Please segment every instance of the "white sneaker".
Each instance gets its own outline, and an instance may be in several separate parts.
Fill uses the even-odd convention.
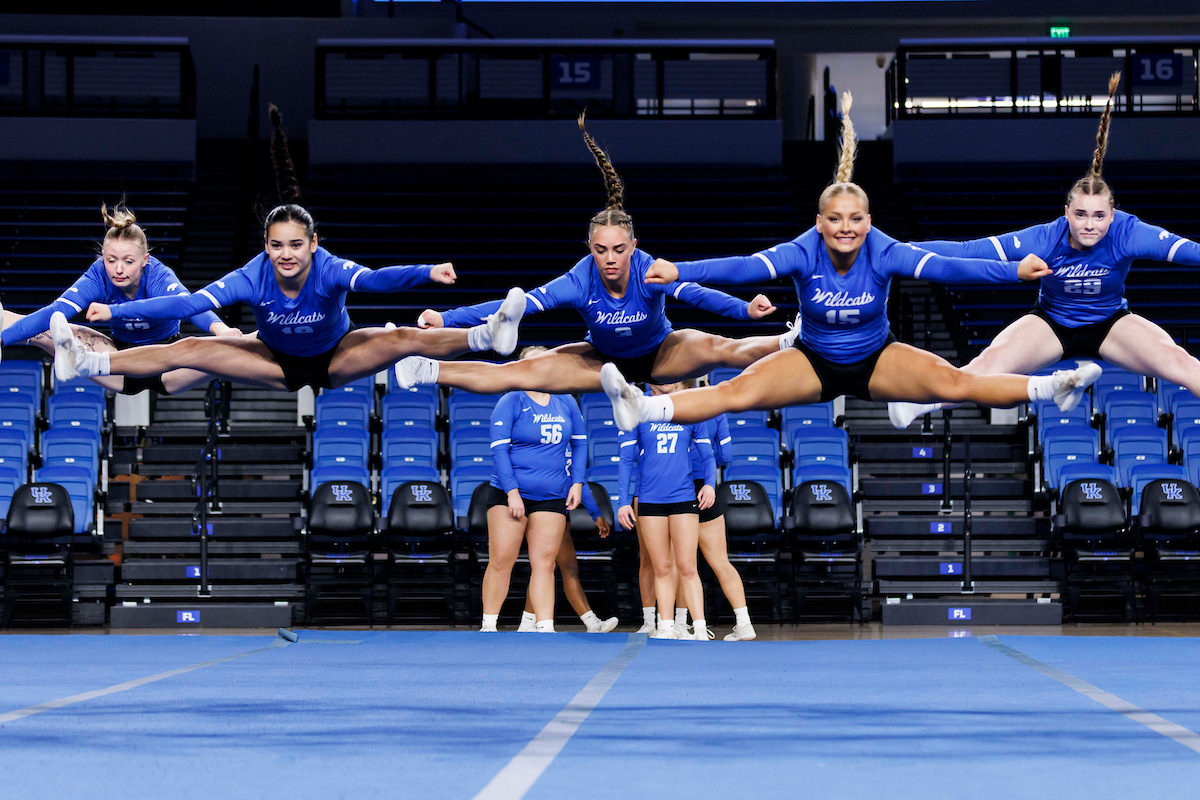
[[[1102,373],[1101,367],[1093,362],[1089,362],[1074,370],[1066,371],[1056,371],[1053,375],[1053,398],[1059,410],[1065,412],[1074,408],[1080,401],[1086,389],[1097,380]]]
[[[701,641],[709,641],[715,639],[715,632],[706,626],[704,631],[696,633],[689,637],[694,640]]]
[[[620,431],[627,432],[636,430],[641,421],[640,401],[643,395],[626,381],[615,364],[610,362],[603,365],[601,371],[602,386],[613,407],[615,424]]]
[[[642,626],[635,632],[641,634],[653,634],[656,629],[654,622],[645,622],[644,620]]]
[[[752,624],[748,623],[745,625],[735,625],[732,632],[724,637],[724,641],[749,641],[756,638],[756,633]]]
[[[440,371],[440,366],[438,361],[422,356],[407,356],[395,364],[394,369],[398,387],[402,389],[410,389],[418,385],[433,384],[437,383]]]
[[[536,619],[530,619],[524,615],[523,615],[520,623],[517,632],[534,632],[536,628]]]
[[[479,632],[498,632],[498,629],[494,626],[482,626]]]
[[[908,427],[916,418],[941,409],[941,403],[922,404],[906,402],[888,402],[888,409],[889,420],[894,427],[902,430]]]
[[[80,376],[78,355],[79,345],[65,316],[62,312],[54,312],[49,322],[49,330],[55,346],[54,369],[55,375],[60,382],[68,381]]]
[[[589,627],[587,631],[589,633],[608,633],[613,631],[619,623],[618,617],[611,617],[600,622],[600,624],[594,627]],[[649,632],[648,630],[646,631],[638,631],[641,632]]]
[[[680,634],[673,624],[661,624],[653,632],[649,634],[649,638],[664,639],[673,640],[681,638]]]
[[[522,289],[515,287],[510,290],[497,312],[488,316],[482,324],[473,328],[469,337],[469,344],[472,350],[477,352],[490,349],[500,355],[507,356],[514,352],[518,339],[518,328],[526,308],[526,296]]]
[[[779,336],[779,350],[785,351],[793,347],[800,336],[802,328],[802,313],[797,313],[794,322],[787,322],[788,331]]]

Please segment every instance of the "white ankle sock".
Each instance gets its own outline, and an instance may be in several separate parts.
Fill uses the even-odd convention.
[[[486,322],[482,324],[474,326],[468,329],[468,346],[470,350],[476,352],[491,350],[490,334]]]
[[[652,626],[656,624],[656,607],[642,607],[644,623]]]
[[[678,627],[684,627],[687,623],[687,609],[676,607],[675,613],[674,624]]]
[[[77,360],[82,360],[82,362],[77,368],[82,376],[84,374],[89,377],[102,376],[106,376],[110,374],[110,352],[80,352],[76,356]]]
[[[532,623],[536,623],[536,616],[533,612],[527,611],[522,611],[522,623],[527,621]]]
[[[598,627],[601,623],[594,611],[590,610],[580,616],[581,621],[585,624],[586,627],[590,629],[594,627]]]
[[[673,401],[670,396],[665,394],[656,396],[639,398],[642,422],[670,422],[674,415]]]
[[[696,639],[703,640],[707,640],[707,633],[706,620],[702,619],[694,620],[693,625],[693,632]]]
[[[744,606],[740,608],[734,609],[735,617],[735,624],[739,626],[747,625],[751,624],[750,616],[748,611],[748,607]]]
[[[482,629],[496,629],[498,620],[498,614],[485,614],[482,615]]]
[[[1054,396],[1053,382],[1055,377],[1051,375],[1049,376],[1030,376],[1027,386],[1028,396],[1031,401],[1046,400],[1052,400]]]
[[[555,632],[554,627],[554,623],[552,619],[547,619],[545,620],[538,620],[535,624],[535,630],[540,633]]]

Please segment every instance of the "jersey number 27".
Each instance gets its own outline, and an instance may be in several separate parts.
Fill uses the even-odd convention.
[[[657,452],[661,454],[672,454],[676,452],[678,433],[659,433],[657,436]]]

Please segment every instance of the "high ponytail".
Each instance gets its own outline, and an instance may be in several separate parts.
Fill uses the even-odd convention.
[[[272,102],[269,106],[269,117],[273,128],[270,149],[270,153],[277,186],[279,205],[268,213],[264,222],[264,240],[267,236],[270,228],[274,224],[282,222],[295,222],[304,226],[306,230],[306,236],[310,238],[315,234],[316,224],[310,213],[296,202],[300,198],[301,193],[297,176],[288,145],[286,131],[282,126],[282,114]]]
[[[594,215],[589,224],[588,239],[590,240],[596,228],[606,226],[617,226],[625,229],[630,239],[634,238],[632,217],[624,210],[624,184],[606,152],[597,145],[585,127],[586,108],[578,119],[578,125],[583,135],[585,143],[592,154],[604,180],[607,196],[606,206],[604,210]]]
[[[842,96],[842,109],[841,118],[842,134],[839,147],[838,161],[833,181],[820,195],[818,206],[820,212],[832,198],[844,194],[854,195],[861,201],[865,209],[869,210],[869,201],[864,190],[852,181],[858,146],[858,141],[853,122],[849,114],[852,104],[852,94],[846,90]]]
[[[1096,144],[1091,165],[1086,175],[1074,184],[1068,194],[1067,206],[1077,194],[1108,196],[1112,205],[1112,191],[1102,176],[1103,164],[1107,149],[1112,112],[1121,78],[1121,72],[1117,71],[1110,76],[1108,87],[1108,96],[1101,117],[1096,137]]]
[[[126,207],[123,197],[110,212],[106,204],[102,202],[101,211],[102,218],[106,227],[105,241],[130,241],[140,245],[143,251],[148,251],[148,243],[144,231],[136,222],[136,215]]]

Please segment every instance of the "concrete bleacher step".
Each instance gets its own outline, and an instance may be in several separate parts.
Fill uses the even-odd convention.
[[[293,558],[214,558],[209,560],[209,579],[215,583],[256,582],[296,582],[300,560]],[[199,583],[199,561],[185,558],[127,558],[122,561],[120,579],[127,583],[162,583],[166,582]]]

